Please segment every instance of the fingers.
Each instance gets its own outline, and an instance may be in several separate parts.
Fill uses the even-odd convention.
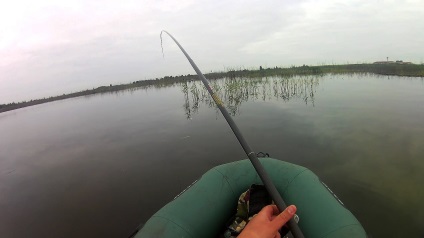
[[[274,220],[272,219],[275,215],[279,214],[279,210],[278,210],[277,206],[273,205],[268,205],[264,207],[263,207],[261,211],[258,213],[264,213],[269,220]]]
[[[292,218],[296,212],[297,209],[295,205],[291,205],[288,207],[281,213],[274,218],[271,223],[274,228],[278,230]]]

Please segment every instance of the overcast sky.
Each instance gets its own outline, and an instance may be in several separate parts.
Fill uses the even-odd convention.
[[[231,68],[250,68],[299,65],[305,64],[314,65],[321,64],[371,62],[385,59],[410,61],[421,64],[424,60],[424,0],[402,1],[345,0],[337,1],[324,0],[254,1],[221,1],[213,0],[195,1],[189,0],[167,1],[144,0],[130,1],[104,0],[100,1],[80,0],[65,1],[55,0],[0,0],[0,104],[58,95],[110,84],[125,83],[170,75],[194,74],[193,69],[168,37],[164,38],[165,58],[162,58],[159,35],[162,28],[174,35],[188,52],[203,72],[222,71]]]

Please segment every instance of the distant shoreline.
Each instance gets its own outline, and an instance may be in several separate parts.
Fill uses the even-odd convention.
[[[213,80],[226,77],[233,78],[243,77],[248,78],[262,77],[279,76],[284,76],[286,77],[300,75],[318,75],[332,73],[336,74],[359,73],[371,73],[381,75],[387,75],[413,77],[424,77],[424,64],[406,64],[377,62],[373,64],[356,64],[334,65],[310,66],[305,65],[301,66],[295,66],[287,68],[273,67],[275,68],[263,68],[261,67],[257,70],[229,70],[228,72],[212,73],[205,74],[206,78]],[[87,96],[102,93],[114,92],[134,88],[140,88],[154,86],[164,86],[187,81],[198,80],[197,75],[166,76],[162,78],[139,81],[126,84],[103,86],[93,89],[46,98],[20,102],[16,103],[14,102],[7,104],[0,104],[0,113],[17,109],[59,100],[83,96]]]

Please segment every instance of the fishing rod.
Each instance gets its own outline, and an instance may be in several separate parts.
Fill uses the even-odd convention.
[[[247,142],[242,135],[240,131],[230,115],[224,106],[221,100],[213,90],[208,79],[207,80],[200,70],[188,54],[175,38],[171,34],[164,30],[162,30],[160,36],[162,46],[162,34],[163,32],[170,36],[173,40],[178,46],[184,54],[195,71],[201,80],[211,96],[217,105],[238,140],[262,181],[271,197],[277,206],[280,211],[284,211],[287,207],[287,206],[281,196],[278,192],[275,186],[272,182],[269,176],[260,162],[255,152],[251,148]],[[298,225],[293,218],[287,224],[290,230],[295,238],[303,238],[304,236]],[[163,52],[163,46],[162,48],[162,54]]]

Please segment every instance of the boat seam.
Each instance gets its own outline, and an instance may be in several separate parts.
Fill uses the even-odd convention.
[[[226,176],[220,171],[216,168],[213,169],[222,175],[222,176],[225,180],[229,186],[233,194],[235,194],[234,190],[231,185],[231,184]]]
[[[309,169],[305,168],[304,170],[300,172],[291,180],[290,181],[287,185],[283,192],[281,193],[283,194],[287,191],[291,183],[300,175],[307,171],[309,171]]]
[[[194,236],[188,231],[180,225],[169,219],[168,218],[156,215],[155,215],[151,217],[161,218],[167,221],[172,223],[180,228],[186,232],[190,235],[190,237],[194,238]]]

